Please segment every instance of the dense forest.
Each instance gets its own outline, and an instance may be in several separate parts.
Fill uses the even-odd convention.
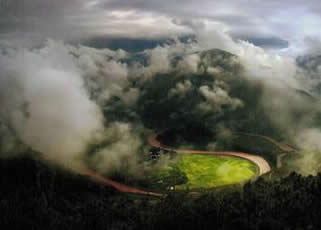
[[[238,186],[223,188],[198,194],[191,194],[174,192],[160,198],[132,195],[117,192],[111,188],[99,185],[82,176],[78,176],[62,170],[47,166],[37,161],[24,158],[0,161],[0,213],[0,221],[1,229],[91,229],[211,229],[321,229],[321,216],[321,175],[304,177],[295,173],[290,174],[282,179],[260,178],[257,181],[245,184],[242,188]]]

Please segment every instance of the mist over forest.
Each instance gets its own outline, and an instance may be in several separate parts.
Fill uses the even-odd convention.
[[[263,49],[244,41],[235,42],[226,34],[216,36],[227,45],[225,50],[216,48],[215,38],[210,48],[195,40],[184,42],[179,40],[137,53],[130,53],[123,50],[97,49],[80,45],[70,45],[61,41],[49,40],[41,48],[25,49],[3,48],[1,62],[1,107],[2,157],[15,156],[26,147],[38,152],[42,159],[72,170],[77,170],[91,166],[103,172],[120,167],[124,159],[128,167],[139,167],[139,157],[144,152],[145,138],[151,132],[177,126],[198,126],[218,136],[223,132],[250,132],[284,139],[299,147],[302,161],[315,161],[314,156],[319,149],[320,121],[319,101],[318,56],[285,57],[267,53]],[[309,167],[310,173],[316,173],[317,169]],[[99,146],[94,152],[92,146]],[[207,140],[213,145],[214,140]]]
[[[321,4],[317,1],[237,1],[233,2],[201,0],[198,4],[194,1],[96,0],[49,1],[45,0],[0,0],[0,195],[0,213],[13,213],[14,219],[3,214],[0,221],[6,228],[27,226],[31,229],[43,229],[45,224],[39,220],[45,218],[52,229],[99,229],[157,229],[162,226],[173,227],[176,220],[180,228],[206,229],[211,226],[220,229],[293,229],[319,229],[321,152],[321,36],[319,32]],[[36,207],[29,216],[24,215],[25,210],[30,210]],[[195,217],[195,222],[189,222],[185,216]]]

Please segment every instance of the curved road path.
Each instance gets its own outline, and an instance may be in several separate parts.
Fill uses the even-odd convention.
[[[258,175],[259,176],[263,175],[271,171],[271,167],[265,159],[259,156],[246,153],[230,151],[208,151],[196,150],[176,149],[163,145],[157,138],[162,132],[152,135],[148,138],[148,142],[151,146],[159,148],[170,151],[174,151],[179,154],[197,154],[229,156],[237,157],[242,158],[248,160],[252,162],[257,166],[259,170]],[[108,186],[114,187],[116,190],[127,193],[131,193],[136,194],[157,196],[161,197],[163,194],[147,191],[131,187],[112,180],[104,177],[93,171],[89,170],[85,170],[80,174],[87,176],[98,183]],[[279,142],[269,137],[261,135],[245,133],[240,133],[238,134],[262,138],[279,147],[282,151],[287,152],[291,152],[296,150],[285,144]]]
[[[281,150],[287,153],[289,152],[293,152],[296,151],[294,148],[288,145],[277,141],[270,137],[261,135],[248,133],[239,132],[235,134],[238,134],[246,136],[258,137],[264,139],[269,142],[275,145]]]
[[[151,146],[160,148],[165,150],[172,151],[173,151],[179,154],[196,154],[213,155],[230,156],[242,158],[250,161],[254,163],[258,168],[259,169],[258,176],[260,176],[267,173],[271,171],[270,165],[268,163],[265,159],[259,156],[246,153],[230,151],[211,151],[193,150],[179,149],[175,149],[165,146],[162,145],[157,139],[157,138],[159,134],[155,134],[151,136],[150,136],[148,140],[148,141]]]
[[[90,178],[94,181],[100,184],[113,187],[117,190],[122,192],[129,193],[144,195],[160,196],[164,196],[161,194],[152,192],[139,189],[128,186],[112,180],[104,177],[101,175],[91,170],[83,170],[81,174]]]

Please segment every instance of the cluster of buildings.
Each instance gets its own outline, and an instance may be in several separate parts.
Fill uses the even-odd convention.
[[[152,147],[149,152],[150,158],[150,159],[155,161],[159,159],[162,156],[160,155],[168,154],[169,152],[169,151],[162,149],[159,147]]]

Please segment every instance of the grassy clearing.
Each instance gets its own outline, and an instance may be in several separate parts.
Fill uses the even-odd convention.
[[[241,159],[233,157],[218,156],[198,155],[184,155],[178,163],[178,167],[181,171],[185,173],[188,179],[187,183],[178,187],[181,188],[188,188],[192,189],[199,188],[208,188],[243,182],[252,178],[256,173],[256,166],[252,163],[246,160]]]
[[[187,178],[184,184],[176,183],[176,189],[199,189],[204,188],[204,189],[244,182],[251,179],[256,173],[257,168],[254,164],[246,160],[233,157],[206,155],[181,155],[177,161],[169,166],[167,169],[163,169],[157,172],[158,176],[154,177],[159,179],[163,177],[162,181],[172,182],[167,184],[167,186],[175,186],[175,181],[184,181],[182,175]],[[180,171],[180,173],[172,173],[173,168]],[[172,175],[177,178],[172,178],[168,175]]]

